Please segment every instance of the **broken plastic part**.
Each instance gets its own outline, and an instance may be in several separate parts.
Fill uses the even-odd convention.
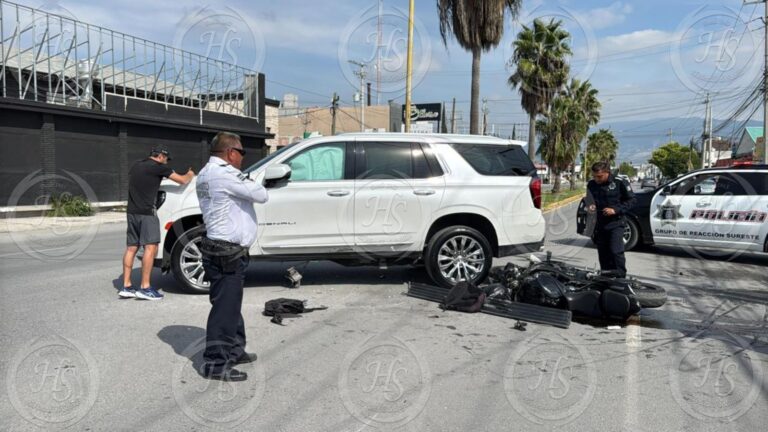
[[[572,315],[570,311],[523,303],[492,299],[488,299],[479,312],[496,316],[555,326],[562,328],[569,328]],[[449,291],[443,288],[433,286],[419,283],[409,283],[406,295],[412,297],[435,302],[443,302]]]
[[[289,282],[289,288],[300,288],[300,283],[303,277],[294,267],[289,267],[286,272],[286,278]]]

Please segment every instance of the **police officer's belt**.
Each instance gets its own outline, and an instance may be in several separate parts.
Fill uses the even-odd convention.
[[[200,249],[203,254],[211,256],[215,256],[237,258],[244,256],[248,254],[248,248],[241,246],[241,245],[221,240],[211,239],[203,237],[200,245]]]

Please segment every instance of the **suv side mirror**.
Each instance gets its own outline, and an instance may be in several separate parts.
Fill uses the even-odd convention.
[[[661,195],[667,195],[672,193],[672,190],[670,186],[668,185],[663,187]]]
[[[291,175],[291,169],[289,165],[283,164],[276,164],[266,167],[264,181],[265,179],[265,186],[268,187],[272,186],[279,182],[288,180]]]

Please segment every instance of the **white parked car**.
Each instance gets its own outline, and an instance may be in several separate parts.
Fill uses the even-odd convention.
[[[289,261],[328,260],[347,265],[423,264],[435,283],[449,287],[463,280],[478,282],[487,277],[493,258],[539,250],[545,237],[545,224],[541,209],[541,181],[520,142],[483,136],[359,133],[307,139],[285,147],[243,170],[269,189],[268,203],[255,205],[259,226],[257,240],[250,250],[252,261],[267,260]],[[193,181],[183,187],[165,180],[158,195],[158,215],[161,225],[161,244],[156,265],[172,273],[186,291],[206,293],[209,285],[205,278],[201,254],[197,246],[205,231]]]

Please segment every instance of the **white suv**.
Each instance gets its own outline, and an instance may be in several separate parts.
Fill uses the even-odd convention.
[[[347,265],[424,264],[429,275],[437,284],[450,287],[462,280],[477,282],[486,278],[494,258],[541,249],[545,234],[545,224],[541,209],[541,183],[520,142],[480,136],[360,133],[308,139],[285,147],[244,170],[253,179],[266,185],[269,193],[268,203],[255,205],[259,228],[257,240],[250,250],[251,259],[286,261],[328,260]],[[209,285],[205,278],[198,244],[205,232],[194,181],[183,186],[164,181],[158,196],[158,215],[161,225],[161,242],[156,263],[165,273],[170,269],[184,289],[191,292],[207,292]]]

